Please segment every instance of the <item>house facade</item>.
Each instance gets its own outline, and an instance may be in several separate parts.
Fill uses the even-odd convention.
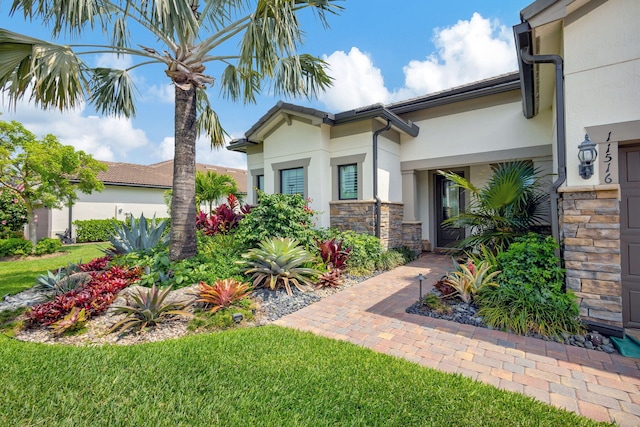
[[[143,213],[147,217],[165,218],[169,216],[168,210],[164,198],[165,191],[172,188],[173,166],[174,161],[171,160],[149,165],[144,165],[125,163],[104,162],[108,167],[108,171],[98,173],[98,179],[104,183],[104,190],[100,192],[94,192],[90,194],[79,193],[77,202],[72,206],[59,209],[41,209],[37,211],[38,219],[37,238],[56,237],[57,233],[64,233],[66,229],[73,229],[72,222],[77,220],[106,219],[114,218],[123,221],[129,213],[138,218]],[[232,176],[236,181],[241,192],[246,192],[247,174],[245,170],[197,163],[197,170],[204,172],[211,171]]]
[[[513,160],[528,160],[550,176],[551,212],[549,220],[552,232],[561,244],[563,261],[567,271],[567,288],[574,290],[581,301],[581,316],[592,323],[613,328],[640,327],[640,94],[640,36],[634,19],[640,16],[640,2],[633,0],[538,0],[521,11],[521,24],[514,26],[519,71],[397,103],[373,105],[335,114],[280,101],[246,132],[244,138],[233,140],[228,149],[247,153],[249,203],[255,202],[257,188],[269,193],[298,193],[311,200],[311,208],[320,212],[317,225],[376,234],[386,247],[405,245],[417,250],[435,250],[463,237],[465,230],[443,230],[441,222],[465,206],[465,196],[436,171],[449,169],[462,175],[478,187],[491,175],[492,165]],[[597,145],[598,156],[592,177],[583,178],[579,172],[578,147],[587,133]]]

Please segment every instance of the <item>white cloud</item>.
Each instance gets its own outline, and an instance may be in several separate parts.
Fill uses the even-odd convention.
[[[405,87],[417,95],[426,94],[494,76],[517,69],[515,49],[512,38],[504,26],[499,25],[497,21],[482,18],[478,13],[474,13],[470,21],[462,20],[450,28],[440,29],[435,29],[434,44],[438,49],[437,53],[432,54],[424,61],[413,60],[403,68],[405,75]]]
[[[330,73],[335,79],[333,87],[318,98],[330,111],[337,112],[380,102],[386,103],[423,95],[517,70],[515,49],[510,31],[498,22],[483,18],[480,14],[474,13],[470,20],[460,20],[454,26],[434,30],[433,43],[438,51],[432,53],[424,60],[412,60],[403,69],[405,76],[404,87],[393,90],[387,89],[380,69],[375,66],[371,58],[354,47],[346,54],[339,50],[324,58],[331,67]]]
[[[149,142],[143,130],[134,128],[131,121],[123,118],[109,117],[83,116],[83,109],[61,112],[41,109],[25,102],[20,102],[15,112],[11,111],[4,112],[0,118],[4,120],[15,120],[20,122],[29,130],[40,137],[46,134],[54,134],[62,144],[69,145],[93,155],[96,159],[110,161],[132,161],[126,159],[130,153],[139,148],[146,146]]]
[[[144,99],[148,102],[158,101],[162,103],[170,104],[174,104],[175,98],[175,89],[173,84],[168,84],[162,85],[153,85],[148,87],[146,91]]]
[[[159,143],[159,148],[156,152],[158,158],[159,157],[160,161],[163,161],[171,159],[174,157],[175,145],[175,137],[166,137]]]
[[[335,79],[332,87],[323,93],[319,94],[318,98],[332,111],[341,111],[381,102],[386,102],[390,95],[384,85],[384,81],[380,69],[376,68],[368,55],[361,52],[357,47],[352,47],[348,54],[342,51],[337,51],[328,56],[324,55],[323,60],[327,61],[330,67],[329,74]]]
[[[110,68],[117,69],[125,69],[131,67],[133,64],[133,59],[131,55],[118,55],[110,53],[105,53],[97,56],[96,61],[96,67]]]

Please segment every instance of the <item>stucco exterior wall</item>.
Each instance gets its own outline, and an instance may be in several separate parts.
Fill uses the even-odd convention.
[[[106,186],[102,192],[95,192],[89,195],[80,193],[78,200],[71,209],[72,221],[81,220],[114,218],[124,220],[127,213],[131,213],[138,218],[143,212],[146,217],[150,218],[154,215],[158,218],[165,218],[169,216],[163,196],[165,190],[160,188],[152,188],[117,186]],[[51,228],[48,236],[38,236],[41,237],[56,237],[56,233],[62,233],[67,229],[69,222],[69,208],[65,207],[61,209],[55,209],[51,211]]]
[[[566,22],[564,29],[564,40],[567,148],[567,186],[596,185],[600,183],[599,170],[596,162],[594,176],[588,180],[582,179],[578,173],[577,145],[583,141],[585,132],[590,128],[600,126],[604,128],[598,135],[591,134],[593,142],[604,142],[611,130],[611,141],[618,141],[617,136],[623,128],[635,122],[636,129],[640,129],[640,104],[637,91],[630,88],[640,88],[640,33],[637,29],[637,21],[640,14],[640,3],[636,0],[618,0],[606,2],[578,19]],[[640,138],[640,134],[626,135],[625,139]]]
[[[402,178],[400,166],[400,144],[386,138],[382,133],[378,138],[378,190],[379,196],[383,201],[396,202],[402,202]]]

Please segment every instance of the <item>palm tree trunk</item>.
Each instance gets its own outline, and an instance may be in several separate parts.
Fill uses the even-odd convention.
[[[184,90],[175,85],[175,145],[171,220],[170,249],[169,254],[171,260],[180,260],[194,256],[197,252],[195,218],[196,218],[195,185],[196,107],[196,88]]]

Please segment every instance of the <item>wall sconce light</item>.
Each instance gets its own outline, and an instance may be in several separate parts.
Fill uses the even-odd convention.
[[[593,175],[594,171],[594,167],[593,165],[597,157],[596,143],[591,142],[587,133],[585,139],[579,146],[578,158],[580,162],[579,169],[580,176],[584,179],[589,179]]]
[[[421,273],[416,277],[419,281],[419,300],[422,299],[422,282],[427,278]]]

